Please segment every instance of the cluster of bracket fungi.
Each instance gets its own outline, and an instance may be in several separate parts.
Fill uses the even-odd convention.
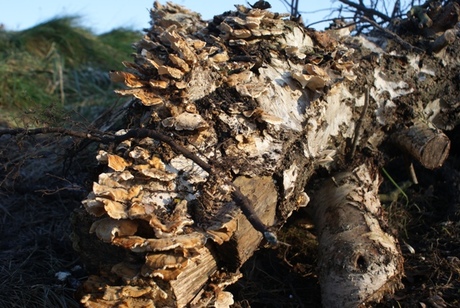
[[[280,126],[296,127],[278,115],[271,114],[253,102],[269,91],[268,82],[258,75],[257,68],[266,60],[251,56],[237,55],[239,48],[264,43],[268,52],[284,53],[286,63],[292,61],[292,70],[287,78],[312,91],[319,91],[326,86],[344,79],[353,80],[353,63],[346,57],[350,50],[335,54],[334,69],[340,76],[330,74],[318,66],[321,59],[312,58],[305,64],[307,55],[315,45],[302,27],[286,20],[287,15],[277,14],[266,10],[236,6],[237,10],[216,16],[211,26],[201,20],[199,15],[170,3],[163,6],[157,2],[151,12],[152,26],[143,39],[135,44],[136,52],[134,62],[124,63],[126,71],[110,72],[112,82],[122,82],[127,88],[116,91],[121,95],[135,96],[134,104],[143,104],[143,110],[138,117],[140,126],[155,129],[175,138],[204,161],[218,163],[222,156],[234,157],[235,161],[228,170],[221,170],[212,176],[193,161],[153,138],[129,139],[111,147],[101,148],[97,157],[100,164],[107,166],[83,204],[87,212],[97,217],[90,230],[102,241],[128,250],[144,258],[143,264],[130,264],[128,260],[113,266],[111,274],[124,281],[121,285],[111,285],[93,275],[85,284],[85,292],[81,302],[87,307],[142,306],[171,305],[175,299],[162,282],[174,281],[192,263],[199,262],[201,251],[209,240],[219,245],[229,240],[237,228],[234,218],[240,210],[231,197],[232,188],[221,179],[231,178],[230,173],[249,176],[273,173],[279,163],[281,146],[273,136],[280,133]],[[247,101],[226,106],[201,106],[196,102],[222,87],[233,89]],[[227,126],[229,142],[221,140],[212,124],[217,119]],[[217,301],[229,302],[228,295],[220,290],[221,294],[207,295]],[[261,137],[257,128],[261,123],[267,127]],[[295,180],[284,180],[285,186],[293,185]],[[250,169],[244,161],[251,158]],[[284,187],[284,191],[289,192],[293,187]]]

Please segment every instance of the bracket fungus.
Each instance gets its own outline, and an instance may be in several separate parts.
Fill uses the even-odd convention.
[[[97,158],[100,164],[106,166],[83,203],[87,212],[95,217],[90,229],[104,242],[120,248],[126,253],[113,264],[110,272],[102,272],[99,278],[92,277],[84,285],[85,295],[81,301],[87,308],[122,305],[128,307],[149,306],[162,307],[203,306],[211,303],[217,307],[227,307],[233,302],[232,295],[221,288],[241,277],[237,270],[256,250],[264,237],[270,243],[276,243],[275,232],[295,210],[308,204],[310,199],[303,187],[317,165],[311,162],[319,158],[325,164],[333,164],[336,151],[329,148],[327,142],[335,138],[351,138],[353,118],[353,108],[343,100],[352,97],[342,82],[352,82],[355,65],[351,60],[352,49],[327,36],[317,37],[298,23],[286,19],[287,15],[238,5],[234,11],[217,16],[209,23],[202,21],[199,15],[177,5],[155,3],[151,13],[152,26],[135,46],[134,63],[124,62],[128,72],[111,72],[112,81],[124,83],[127,88],[115,92],[135,97],[124,108],[129,111],[129,127],[155,131],[166,137],[160,140],[132,135],[121,142],[101,149]],[[327,61],[318,60],[311,52],[315,49],[332,50],[331,44],[341,49]],[[172,137],[180,147],[163,140]],[[212,278],[219,274],[223,276],[217,284]],[[222,265],[231,270],[219,271]]]

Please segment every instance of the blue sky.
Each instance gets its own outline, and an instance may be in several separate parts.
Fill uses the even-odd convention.
[[[115,28],[124,27],[140,30],[149,26],[149,10],[153,5],[153,0],[55,0],[15,0],[5,1],[0,10],[0,23],[8,30],[22,30],[57,16],[72,15],[78,15],[82,17],[81,24],[98,34],[103,33]],[[245,4],[246,0],[175,0],[174,2],[202,14],[204,19],[210,19],[217,14],[234,9],[234,4]],[[332,0],[325,0],[311,1],[305,0],[299,2],[299,11],[308,12],[319,11],[315,13],[302,14],[307,24],[321,20],[330,13],[330,9],[333,5]],[[272,11],[281,12],[289,12],[283,0],[270,0]],[[250,0],[251,4],[257,0]],[[159,1],[165,4],[166,1]]]

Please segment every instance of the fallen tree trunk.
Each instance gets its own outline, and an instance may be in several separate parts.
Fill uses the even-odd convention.
[[[323,307],[365,307],[367,303],[380,301],[382,297],[401,287],[401,280],[403,273],[403,260],[397,241],[386,228],[386,223],[383,217],[383,211],[378,198],[379,176],[378,170],[366,164],[364,164],[352,170],[340,173],[331,178],[316,192],[309,209],[315,222],[319,238],[319,251],[320,255],[319,270]]]
[[[239,206],[232,201],[234,188],[231,183],[240,176],[279,178],[284,179],[257,198],[265,199],[279,191],[278,202],[253,203],[262,212],[271,213],[265,223],[273,224],[275,207],[277,211],[275,229],[283,224],[287,217],[302,204],[303,188],[319,161],[327,165],[334,156],[344,152],[344,139],[353,136],[353,110],[346,100],[353,97],[340,82],[342,76],[333,77],[318,66],[300,62],[314,46],[312,39],[299,24],[284,21],[270,12],[240,7],[233,15],[223,16],[208,30],[182,27],[176,21],[186,13],[194,25],[201,25],[196,15],[171,5],[163,7],[156,3],[156,10],[152,11],[153,27],[144,40],[138,43],[138,57],[134,64],[126,64],[132,72],[114,72],[111,79],[124,82],[130,89],[118,91],[122,94],[132,94],[139,99],[131,108],[140,103],[144,106],[135,119],[139,126],[150,127],[165,134],[173,134],[183,147],[162,144],[151,138],[131,138],[101,151],[98,160],[109,168],[93,186],[93,191],[84,202],[87,212],[102,218],[93,223],[90,229],[104,242],[127,249],[130,253],[112,266],[103,283],[86,282],[83,302],[87,307],[132,303],[137,306],[152,299],[156,306],[176,305],[181,306],[192,301],[205,304],[229,297],[221,295],[223,286],[227,283],[229,272],[218,273],[217,263],[235,272],[258,246],[262,236],[247,242],[248,223],[239,228]],[[271,233],[251,211],[242,209],[254,227],[266,235]],[[334,63],[343,76],[350,79],[352,62],[339,68],[343,56],[337,56]],[[323,101],[313,99],[327,84],[332,88]],[[191,151],[206,162],[198,164],[187,151]],[[337,145],[330,145],[330,138],[337,138]],[[122,284],[109,283],[121,279]]]
[[[293,212],[309,202],[304,189],[316,169],[342,170],[361,165],[363,154],[354,150],[367,148],[375,152],[386,139],[385,130],[391,129],[397,121],[412,121],[401,116],[393,101],[415,92],[402,76],[394,82],[385,73],[385,63],[399,59],[399,55],[389,54],[364,38],[337,40],[334,32],[314,32],[268,11],[237,6],[237,11],[217,16],[208,25],[196,14],[171,4],[164,6],[156,3],[152,15],[153,26],[136,46],[135,63],[125,63],[127,72],[111,72],[112,81],[124,83],[127,87],[117,93],[135,96],[115,118],[105,118],[104,123],[124,122],[114,136],[129,137],[102,147],[97,158],[105,167],[84,203],[86,211],[97,218],[80,217],[76,221],[76,245],[99,272],[83,285],[82,303],[87,307],[140,306],[230,305],[232,298],[223,288],[239,278],[238,270],[259,246],[263,238],[269,243],[277,244],[275,233]],[[327,196],[313,206],[322,248],[321,273],[325,306],[356,306],[379,300],[399,286],[402,270],[402,259],[396,240],[383,229],[384,223],[377,198],[378,178],[373,166],[340,175],[340,183],[330,185],[318,194]],[[113,259],[98,255],[100,246],[91,244],[97,238],[109,247],[116,246]],[[406,59],[410,64],[407,69],[413,73],[424,67]],[[373,52],[378,54],[379,62],[364,59]],[[136,130],[156,132],[136,137]],[[337,252],[344,239],[349,246]],[[327,200],[332,195],[335,199],[333,207]],[[370,87],[369,98],[363,93]],[[442,158],[449,152],[445,146]],[[349,299],[338,300],[343,295]]]

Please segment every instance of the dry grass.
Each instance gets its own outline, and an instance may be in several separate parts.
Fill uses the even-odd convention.
[[[73,296],[80,280],[85,274],[81,269],[79,258],[73,249],[70,237],[72,227],[69,217],[74,209],[80,206],[80,201],[84,195],[83,183],[79,180],[85,177],[77,177],[71,172],[64,172],[63,165],[66,150],[71,144],[65,138],[43,137],[19,137],[15,139],[3,135],[0,139],[0,200],[0,307],[79,307]],[[74,171],[85,173],[83,163],[86,158],[83,154],[73,165]],[[59,272],[72,272],[72,276],[62,281],[55,276]]]
[[[1,227],[2,240],[0,244],[0,302],[0,307],[78,307],[73,297],[76,285],[72,286],[67,282],[59,281],[54,274],[60,271],[68,271],[77,264],[78,258],[72,249],[69,238],[70,230],[69,215],[77,203],[73,200],[65,200],[58,198],[43,198],[39,195],[33,194],[22,195],[12,194],[8,196],[2,196]]]
[[[17,32],[0,30],[0,124],[11,126],[39,126],[32,119],[38,110],[49,109],[51,105],[56,111],[56,115],[66,111],[71,113],[80,112],[79,122],[84,118],[91,120],[101,111],[96,107],[107,106],[117,100],[113,94],[114,85],[110,81],[108,77],[108,71],[122,68],[122,61],[131,60],[132,44],[143,36],[140,32],[127,29],[119,29],[97,36],[79,25],[79,18],[67,16],[53,19],[26,30]]]

